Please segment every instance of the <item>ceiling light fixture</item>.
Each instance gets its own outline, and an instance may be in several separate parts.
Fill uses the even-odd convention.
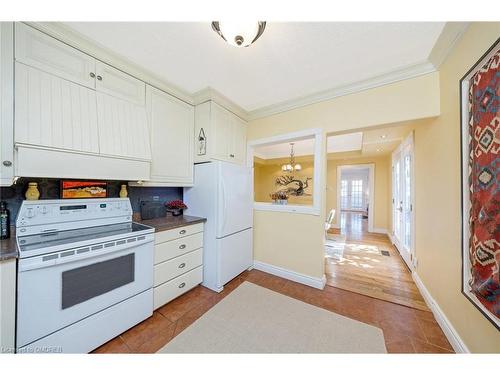
[[[282,167],[282,171],[287,172],[299,171],[302,169],[301,165],[297,163],[295,163],[294,152],[294,143],[290,143],[291,148],[290,155],[290,160],[289,164],[283,164]]]
[[[258,39],[264,32],[266,25],[266,21],[250,22],[212,21],[212,29],[224,40],[231,45],[238,47],[248,47]]]
[[[384,135],[379,136],[381,137],[379,138],[384,139],[388,136],[384,134]]]

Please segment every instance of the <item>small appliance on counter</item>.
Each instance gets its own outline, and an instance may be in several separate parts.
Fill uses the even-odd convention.
[[[96,348],[152,315],[153,309],[153,278],[154,228],[132,222],[132,208],[128,198],[97,198],[89,199],[23,201],[16,222],[16,238],[19,254],[17,281],[17,300],[16,351],[20,353],[56,352],[71,353],[86,353]]]
[[[164,204],[158,201],[140,201],[140,212],[142,220],[147,220],[156,218],[165,217],[167,210]]]

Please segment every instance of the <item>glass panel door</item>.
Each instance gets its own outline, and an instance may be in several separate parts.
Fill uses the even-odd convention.
[[[413,169],[413,139],[411,134],[393,154],[392,159],[393,187],[393,228],[394,242],[404,260],[410,268],[413,268],[412,264],[413,256],[413,193],[412,189]]]

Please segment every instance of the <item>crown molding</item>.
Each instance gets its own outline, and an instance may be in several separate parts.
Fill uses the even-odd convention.
[[[465,32],[469,25],[469,22],[447,22],[444,27],[433,48],[429,56],[429,60],[437,70],[446,59],[456,44],[460,39]]]
[[[309,105],[333,99],[337,97],[343,96],[370,89],[431,73],[436,71],[435,67],[428,61],[419,63],[385,73],[368,79],[355,82],[323,91],[317,93],[286,101],[273,105],[268,106],[255,110],[249,112],[249,121],[273,115]]]
[[[134,77],[145,82],[150,85],[168,93],[173,96],[189,104],[193,105],[193,98],[191,94],[135,63],[124,57],[101,45],[97,42],[81,34],[67,26],[59,22],[22,22],[50,36],[103,62],[121,70]]]
[[[211,100],[222,106],[234,114],[246,121],[248,121],[248,112],[235,103],[231,100],[216,90],[211,87],[208,87],[193,94],[193,100],[194,106]]]

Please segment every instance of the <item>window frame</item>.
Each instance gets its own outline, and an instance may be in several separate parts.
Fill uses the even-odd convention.
[[[267,211],[284,212],[304,214],[319,216],[322,211],[322,186],[324,189],[323,176],[322,171],[326,155],[325,137],[323,129],[309,129],[255,140],[247,142],[247,166],[254,168],[254,148],[258,146],[269,145],[297,141],[303,139],[314,137],[315,142],[314,149],[313,197],[313,205],[298,205],[294,204],[280,205],[267,202],[256,202],[254,199],[254,210],[259,211]],[[252,194],[254,197],[254,185],[253,181],[254,173],[252,173]]]

